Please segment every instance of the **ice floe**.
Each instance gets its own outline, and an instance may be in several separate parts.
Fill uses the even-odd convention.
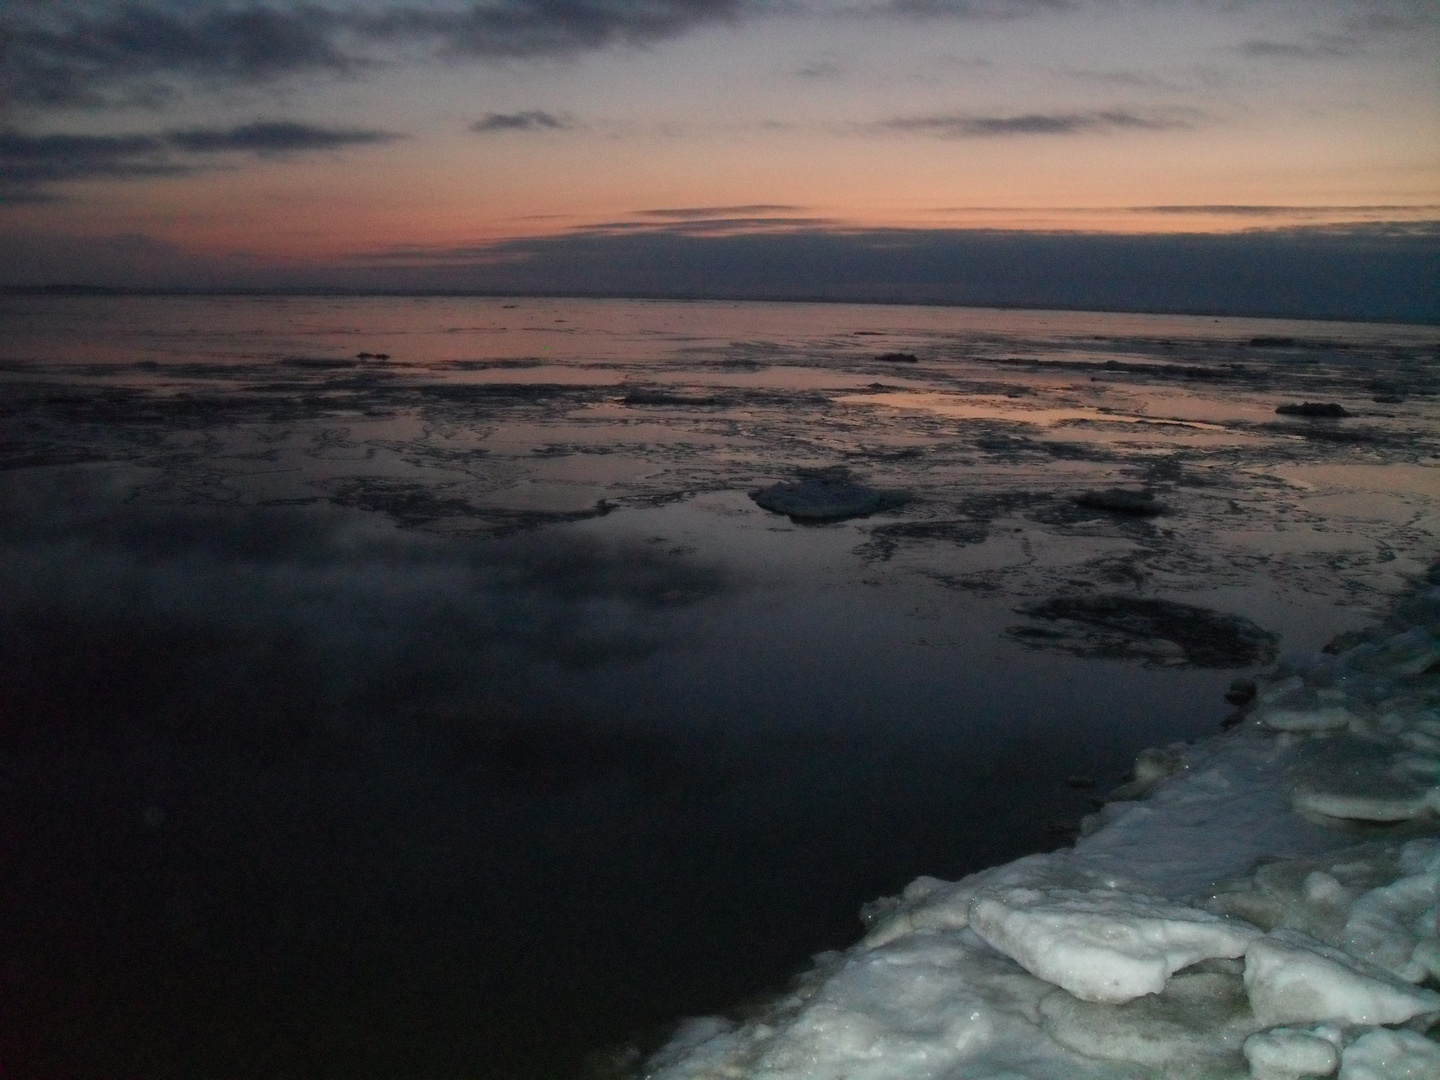
[[[896,490],[878,489],[856,482],[838,473],[826,472],[807,476],[793,482],[780,482],[750,493],[751,499],[764,509],[787,516],[797,522],[829,522],[867,516],[901,506],[910,499],[908,493]]]
[[[1287,1080],[1330,1076],[1345,1080],[1440,1079],[1440,590],[1431,583],[1400,603],[1386,622],[1337,655],[1290,659],[1258,686],[1237,724],[1214,740],[1147,750],[1137,759],[1134,780],[1114,792],[1073,848],[1024,858],[950,882],[925,876],[861,911],[869,933],[844,954],[828,954],[765,1014],[738,1024],[714,1018],[688,1022],[646,1068],[651,1080],[1177,1080]]]

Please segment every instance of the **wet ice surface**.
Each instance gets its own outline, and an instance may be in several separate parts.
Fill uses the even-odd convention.
[[[0,299],[0,585],[0,876],[1,1065],[36,1075],[557,1076],[630,1041],[651,1046],[679,1015],[727,1011],[860,933],[854,910],[925,872],[948,878],[1070,841],[1094,791],[1118,781],[1138,748],[1214,731],[1230,679],[1368,622],[1434,554],[1440,514],[1434,329],[872,307],[475,300],[31,299]],[[763,509],[748,494],[821,475],[850,490],[906,493],[855,520],[812,526]],[[1297,798],[1374,801],[1374,792],[1336,788],[1336,746],[1296,757]],[[1163,514],[1112,513],[1079,497],[1114,488],[1152,493]],[[1277,726],[1339,708],[1301,696],[1264,702]],[[1345,418],[1277,416],[1280,404],[1342,403]]]

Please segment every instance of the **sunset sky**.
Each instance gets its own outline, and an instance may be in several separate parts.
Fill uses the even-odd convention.
[[[878,244],[1024,234],[1225,234],[1327,237],[1433,247],[1440,213],[1440,7],[1432,0],[670,0],[366,0],[362,2],[7,0],[0,24],[0,284],[83,280],[114,284],[493,284],[503,269],[581,251],[635,252],[642,243],[712,250],[727,242]]]

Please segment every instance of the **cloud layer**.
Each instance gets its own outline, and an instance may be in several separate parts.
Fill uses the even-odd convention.
[[[982,138],[1006,136],[1065,135],[1114,130],[1163,130],[1189,127],[1188,122],[1173,116],[1151,115],[1119,109],[1075,112],[1028,113],[1015,115],[977,115],[961,113],[898,117],[881,121],[871,126],[873,130],[948,138]]]
[[[492,112],[470,126],[470,130],[476,133],[485,134],[505,132],[533,132],[573,130],[578,124],[572,117],[540,110],[529,110],[511,113],[500,113]]]
[[[452,58],[524,57],[565,53],[620,44],[640,44],[678,35],[696,26],[736,18],[744,0],[497,0],[491,3],[439,4],[415,0],[387,5],[335,5],[289,2],[226,3],[221,0],[141,0],[120,4],[78,0],[58,0],[52,3],[18,3],[0,16],[0,100],[12,110],[163,102],[179,93],[184,84],[255,85],[304,74],[351,75],[400,56]]]
[[[769,219],[763,228],[751,220],[714,217],[643,228],[595,229],[555,237],[521,239],[484,247],[397,251],[368,261],[380,280],[441,288],[573,294],[933,303],[1439,322],[1440,222],[1258,230],[1235,234],[1131,234],[925,229],[836,229],[809,221]]]
[[[0,132],[0,198],[13,202],[45,198],[48,184],[89,179],[118,179],[185,174],[213,164],[212,155],[228,153],[275,156],[392,142],[400,136],[379,130],[330,128],[285,121],[259,121],[226,128],[186,128],[155,134],[102,135],[62,134],[31,135],[12,130]]]

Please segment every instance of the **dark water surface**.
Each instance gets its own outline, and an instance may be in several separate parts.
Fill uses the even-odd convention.
[[[1226,685],[1265,658],[1221,668],[1178,629],[1046,623],[1024,612],[1053,597],[1173,601],[1250,619],[1287,649],[1314,649],[1376,608],[1434,556],[1440,529],[1440,355],[1434,328],[860,306],[404,299],[0,298],[0,1068],[20,1077],[569,1077],[592,1074],[683,1015],[733,1009],[859,933],[857,906],[924,873],[947,877],[1068,841],[1091,797],[1121,778],[1138,748],[1215,731]],[[906,504],[866,519],[806,526],[760,509],[747,492],[814,472],[909,494]],[[1153,492],[1168,513],[1142,518],[1081,507],[1074,495],[1114,484]],[[1342,402],[1342,420],[1276,416],[1279,403]]]

